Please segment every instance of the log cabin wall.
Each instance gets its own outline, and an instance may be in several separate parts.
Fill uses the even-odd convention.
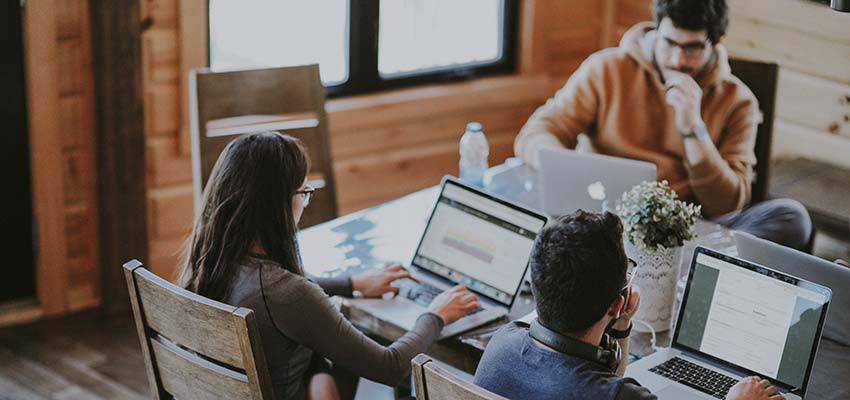
[[[0,313],[0,325],[25,321],[80,310],[98,305],[101,297],[98,234],[97,182],[90,16],[87,0],[58,0],[27,4],[24,13],[25,70],[29,108],[34,215],[38,233],[36,271],[38,302],[31,307],[16,308]]]
[[[67,237],[66,254],[68,264],[66,302],[68,312],[100,304],[100,274],[98,238],[97,178],[94,112],[94,88],[92,72],[92,59],[90,13],[87,0],[56,0],[57,20],[58,63],[61,69],[58,86],[60,111],[58,115],[63,144],[62,148],[65,203],[65,230]]]
[[[0,326],[25,322],[43,317],[63,314],[99,305],[101,297],[101,273],[99,258],[99,227],[96,158],[94,91],[92,68],[91,21],[88,0],[55,0],[27,2],[23,12],[24,44],[24,63],[28,106],[33,212],[36,236],[36,300],[0,308]]]

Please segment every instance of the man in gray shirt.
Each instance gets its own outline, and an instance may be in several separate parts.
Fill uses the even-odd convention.
[[[532,285],[538,316],[530,325],[514,321],[500,329],[489,342],[475,375],[475,384],[510,399],[656,399],[655,395],[631,378],[624,378],[631,320],[639,305],[640,293],[628,286],[627,271],[628,260],[623,247],[622,225],[618,217],[610,213],[598,214],[579,211],[574,214],[560,217],[545,227],[536,239],[530,262]],[[732,388],[726,398],[736,400],[779,399],[776,389],[768,382],[757,378],[745,378]]]

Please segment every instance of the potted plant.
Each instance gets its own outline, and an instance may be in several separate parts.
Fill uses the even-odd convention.
[[[633,281],[641,290],[641,305],[634,318],[649,325],[657,332],[670,330],[676,283],[679,272],[683,243],[694,238],[693,227],[700,215],[701,207],[679,200],[675,191],[671,189],[666,181],[660,182],[644,182],[637,185],[623,195],[615,210],[623,221],[626,252],[638,265]],[[634,329],[641,330],[643,324],[637,324]]]

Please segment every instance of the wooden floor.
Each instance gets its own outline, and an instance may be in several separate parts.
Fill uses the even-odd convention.
[[[92,312],[88,312],[59,319],[44,321],[29,325],[0,329],[0,400],[17,399],[147,399],[147,380],[138,340],[129,315],[105,319]]]
[[[104,318],[92,311],[38,323],[0,329],[0,400],[27,400],[32,399],[71,400],[94,400],[147,399],[148,385],[139,343],[130,315]],[[361,379],[356,399],[380,400],[393,398],[392,388]]]

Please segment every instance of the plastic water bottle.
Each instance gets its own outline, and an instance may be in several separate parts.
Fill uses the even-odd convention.
[[[471,122],[467,124],[466,129],[460,140],[460,178],[467,183],[483,188],[483,176],[488,167],[489,146],[480,123],[476,122]]]

